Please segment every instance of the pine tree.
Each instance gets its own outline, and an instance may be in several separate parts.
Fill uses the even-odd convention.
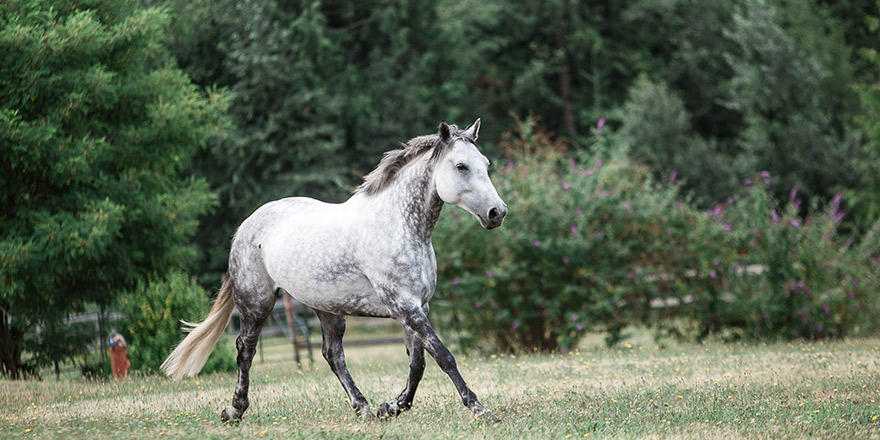
[[[183,177],[194,153],[226,125],[224,114],[227,100],[220,93],[201,94],[180,70],[163,66],[162,37],[170,19],[161,9],[137,9],[127,1],[57,1],[13,0],[0,4],[0,243],[0,358],[3,372],[15,378],[21,374],[24,335],[42,326],[51,328],[88,302],[105,308],[115,297],[149,274],[161,274],[190,260],[195,251],[185,243],[197,228],[197,216],[207,210],[215,199],[204,180]]]

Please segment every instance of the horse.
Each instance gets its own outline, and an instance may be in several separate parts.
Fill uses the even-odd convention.
[[[489,161],[476,147],[480,126],[480,118],[464,130],[441,121],[436,134],[415,137],[398,149],[386,152],[377,167],[367,175],[346,202],[333,204],[302,197],[283,198],[261,206],[239,226],[232,239],[227,272],[212,309],[202,323],[184,323],[187,334],[160,367],[174,380],[199,373],[224,330],[234,307],[240,311],[241,331],[236,340],[238,379],[231,405],[221,411],[223,422],[238,422],[248,407],[249,371],[263,324],[272,311],[279,288],[315,311],[323,331],[322,354],[341,384],[355,413],[364,419],[393,417],[410,408],[425,368],[425,350],[452,381],[463,403],[476,417],[497,422],[501,419],[483,406],[461,376],[453,356],[437,336],[429,320],[429,303],[436,289],[436,256],[430,239],[444,203],[455,204],[475,216],[485,230],[500,227],[508,211],[488,175]],[[391,318],[402,324],[406,349],[410,360],[407,383],[398,396],[381,404],[375,415],[347,369],[342,341],[346,326],[346,315]]]

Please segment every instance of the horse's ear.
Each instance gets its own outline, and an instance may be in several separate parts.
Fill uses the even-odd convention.
[[[449,141],[451,137],[450,129],[444,119],[440,124],[438,128],[438,133],[441,139],[441,141],[445,143]]]
[[[469,135],[475,141],[478,139],[480,126],[481,122],[480,118],[477,118],[464,132]]]

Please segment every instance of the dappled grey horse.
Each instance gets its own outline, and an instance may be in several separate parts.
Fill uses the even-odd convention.
[[[380,405],[377,416],[390,417],[410,408],[425,367],[424,351],[428,352],[453,382],[462,401],[476,416],[495,421],[500,420],[480,403],[459,372],[454,357],[436,335],[428,319],[428,304],[436,287],[436,262],[431,237],[444,203],[452,203],[475,215],[486,230],[501,226],[508,210],[488,177],[488,161],[475,146],[480,126],[479,118],[465,131],[441,121],[438,134],[416,137],[397,150],[386,152],[377,168],[365,177],[350,199],[340,204],[330,204],[307,198],[287,198],[264,204],[242,223],[233,237],[227,274],[211,312],[201,324],[187,324],[189,333],[164,362],[161,369],[175,379],[198,374],[223,331],[235,306],[240,310],[241,332],[236,341],[239,374],[232,404],[221,412],[222,420],[238,421],[248,407],[249,371],[262,326],[274,307],[278,288],[315,310],[323,330],[323,355],[345,390],[355,411],[365,418],[373,417],[367,401],[355,384],[345,364],[342,341],[346,315],[393,318],[402,324],[411,367],[405,389],[395,398]]]

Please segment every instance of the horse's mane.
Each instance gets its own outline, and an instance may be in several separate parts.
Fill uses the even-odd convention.
[[[354,194],[374,195],[380,192],[394,180],[399,170],[423,153],[433,150],[430,161],[436,160],[451,142],[443,142],[439,134],[432,134],[413,138],[404,144],[402,144],[402,148],[385,152],[380,162],[375,169],[364,177],[364,182],[355,189]],[[451,139],[458,137],[466,137],[463,131],[453,124],[449,124]]]

